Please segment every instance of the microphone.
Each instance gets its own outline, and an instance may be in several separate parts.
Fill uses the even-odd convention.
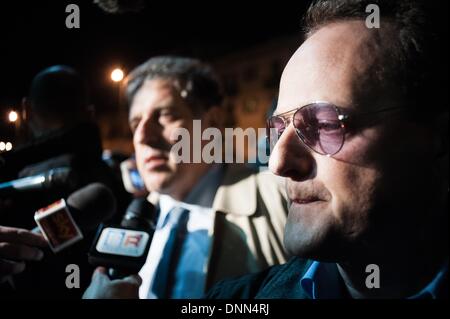
[[[120,278],[124,277],[129,274],[137,273],[141,269],[144,264],[156,226],[155,227],[156,215],[156,208],[144,197],[134,199],[130,204],[119,226],[101,226],[91,248],[88,259],[91,264],[95,266],[103,266],[109,268],[109,275],[111,279]]]
[[[156,208],[144,197],[136,198],[132,201],[128,207],[126,212],[120,224],[120,226],[127,228],[134,229],[140,229],[145,230],[154,231],[156,227],[155,223],[156,219]]]
[[[96,229],[101,223],[110,218],[116,213],[117,204],[115,197],[110,189],[103,184],[99,183],[92,183],[71,194],[67,199],[67,205],[75,220],[78,225],[82,230],[91,231]]]
[[[116,210],[116,201],[111,191],[105,185],[98,183],[92,183],[80,189],[69,196],[66,200],[62,199],[46,207],[39,210],[35,213],[35,220],[39,228],[32,231],[40,230],[48,242],[52,251],[56,253],[82,239],[83,237],[80,228],[84,231],[89,231],[93,230],[101,223],[112,216]]]
[[[7,196],[16,193],[43,190],[61,189],[66,189],[70,190],[75,188],[78,182],[77,176],[73,170],[67,167],[61,167],[59,168],[55,168],[43,173],[2,183],[0,183],[0,196]]]

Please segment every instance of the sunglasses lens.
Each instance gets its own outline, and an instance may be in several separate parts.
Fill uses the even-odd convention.
[[[344,139],[344,130],[338,117],[339,115],[335,107],[332,105],[325,103],[314,103],[306,106],[298,110],[294,115],[294,125],[300,138],[313,150],[320,154],[327,155],[334,155],[341,149]]]

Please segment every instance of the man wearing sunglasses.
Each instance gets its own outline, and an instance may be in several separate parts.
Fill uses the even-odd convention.
[[[437,15],[448,11],[437,6],[430,11],[423,2],[399,0],[318,0],[311,5],[306,16],[306,39],[288,63],[281,78],[278,105],[273,117],[267,119],[268,137],[271,147],[270,169],[276,174],[284,177],[289,201],[289,211],[284,240],[285,247],[294,257],[284,265],[271,267],[263,272],[217,283],[207,294],[207,298],[303,298],[307,299],[372,298],[447,298],[448,294],[448,101],[443,82],[447,76],[447,55],[441,41],[447,38],[439,34],[449,29]],[[380,28],[367,28],[367,5],[377,3],[381,17]]]
[[[440,298],[448,296],[448,105],[442,79],[447,77],[446,53],[436,37],[441,30],[438,19],[430,20],[428,8],[415,1],[379,1],[321,0],[312,4],[306,15],[306,40],[292,57],[285,69],[281,79],[278,105],[273,117],[267,119],[268,136],[271,147],[270,169],[276,174],[285,177],[289,202],[289,212],[284,241],[287,251],[296,256],[285,265],[273,267],[262,273],[224,282],[215,286],[208,298]],[[380,28],[369,29],[366,24],[366,6],[372,3],[378,4],[381,15]],[[434,3],[431,13],[436,14],[440,7]]]

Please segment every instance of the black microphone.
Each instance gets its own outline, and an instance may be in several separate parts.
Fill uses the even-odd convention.
[[[96,229],[99,225],[112,217],[116,212],[117,205],[115,197],[110,189],[103,184],[99,183],[92,183],[71,194],[67,199],[67,204],[77,224],[82,230],[91,231]]]
[[[0,196],[8,196],[17,193],[35,191],[42,190],[65,189],[70,190],[75,188],[78,182],[77,176],[73,170],[67,167],[61,167],[59,168],[55,168],[43,173],[6,182],[0,184]]]
[[[156,208],[145,198],[136,198],[130,204],[119,226],[108,225],[100,228],[89,253],[89,262],[95,266],[103,266],[109,268],[109,275],[112,279],[125,277],[125,276],[139,272],[145,262],[155,229],[156,217]]]
[[[140,229],[145,230],[154,231],[156,227],[155,225],[156,221],[156,212],[155,207],[144,197],[133,199],[128,207],[126,212],[120,224],[123,227],[133,229]]]
[[[88,232],[97,228],[99,224],[112,217],[116,210],[116,201],[110,189],[100,183],[92,183],[71,194],[66,200],[60,200],[48,206],[37,211],[34,218],[39,226],[32,231],[41,231],[49,243],[51,249],[55,252],[62,250],[83,238],[81,230]]]

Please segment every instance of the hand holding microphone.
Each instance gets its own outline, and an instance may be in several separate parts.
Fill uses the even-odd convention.
[[[83,299],[139,299],[138,291],[142,281],[140,277],[136,274],[145,262],[155,228],[156,214],[155,207],[144,198],[136,198],[130,204],[119,226],[106,226],[101,228],[89,254],[89,262],[94,265],[98,266],[92,277],[92,281],[90,285],[83,295]]]
[[[92,183],[71,194],[66,201],[61,200],[37,211],[35,215],[35,219],[38,224],[39,229],[47,240],[53,252],[57,252],[73,244],[83,238],[82,231],[91,231],[97,228],[98,225],[112,216],[116,210],[116,201],[111,191],[105,185],[98,183]]]
[[[139,287],[143,280],[137,275],[130,275],[120,279],[111,280],[107,273],[107,269],[103,267],[98,267],[93,274],[91,284],[84,293],[82,299],[139,299]]]
[[[116,201],[111,191],[105,185],[98,183],[94,183],[86,186],[71,194],[65,202],[66,218],[62,213],[55,210],[55,204],[50,205],[54,211],[50,211],[46,208],[42,209],[45,216],[40,216],[41,228],[36,227],[33,231],[17,228],[0,226],[0,283],[9,277],[8,276],[20,273],[25,269],[25,262],[41,260],[44,256],[43,249],[49,246],[56,252],[69,246],[73,243],[73,233],[68,225],[72,222],[72,226],[78,230],[89,231],[96,229],[98,225],[113,215],[116,209]],[[71,219],[67,220],[68,213]],[[44,235],[39,232],[43,230]]]
[[[88,185],[71,194],[65,199],[39,210],[42,212],[36,215],[41,227],[37,227],[34,231],[17,230],[19,236],[9,236],[4,240],[4,236],[0,236],[0,257],[1,263],[0,280],[8,281],[8,285],[2,285],[2,293],[6,291],[13,293],[30,297],[42,290],[47,291],[59,290],[61,285],[64,285],[64,271],[66,266],[73,263],[85,268],[87,245],[91,243],[93,232],[99,224],[111,217],[116,209],[115,199],[111,191],[102,184],[97,183]],[[17,246],[22,244],[22,237],[31,234],[32,239],[38,240],[38,244],[26,237],[25,244],[39,252],[26,250]],[[24,270],[24,262],[30,260],[41,260],[41,262],[27,263],[25,272],[19,276],[12,276]],[[84,271],[80,278],[80,283],[84,286],[88,272]],[[84,236],[84,241],[73,245]],[[36,231],[42,231],[41,234],[32,233]],[[66,250],[62,254],[58,254],[62,250]]]
[[[109,225],[100,228],[89,253],[89,262],[95,266],[101,266],[109,268],[109,276],[113,279],[121,278],[129,274],[137,273],[141,268],[145,262],[148,251],[155,229],[156,211],[154,206],[147,201],[145,197],[141,197],[133,200],[129,206],[119,226]]]
[[[17,274],[25,270],[25,261],[37,261],[43,259],[43,252],[40,248],[46,247],[47,243],[43,236],[24,229],[0,226],[0,284],[11,275]]]

